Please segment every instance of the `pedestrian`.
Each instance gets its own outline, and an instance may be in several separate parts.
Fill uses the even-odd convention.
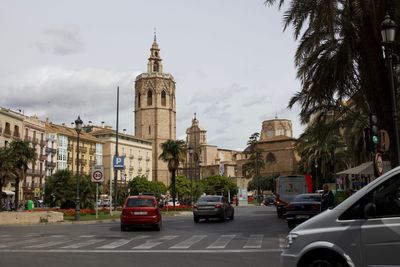
[[[334,204],[334,196],[331,190],[329,190],[329,188],[327,184],[324,184],[323,187],[323,192],[321,198],[321,211],[323,211],[333,206]]]

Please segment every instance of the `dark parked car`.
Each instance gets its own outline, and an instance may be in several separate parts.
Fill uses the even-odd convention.
[[[293,200],[286,206],[286,218],[288,226],[292,228],[297,224],[302,222],[320,213],[321,194],[316,193],[310,194],[302,194],[295,196]]]
[[[229,203],[225,197],[216,195],[208,195],[200,197],[198,201],[193,205],[193,214],[194,222],[198,223],[200,219],[218,218],[224,221],[228,218],[233,221],[234,217],[234,210],[233,206]]]
[[[156,199],[154,196],[142,195],[136,196],[129,196],[125,201],[123,209],[121,215],[121,231],[126,231],[129,226],[150,226],[154,228],[158,231],[162,230],[161,229],[162,223],[162,219],[160,210]]]
[[[268,206],[266,205],[274,205],[276,200],[275,196],[272,194],[267,194],[269,195],[264,195],[264,201],[263,199],[264,205]]]

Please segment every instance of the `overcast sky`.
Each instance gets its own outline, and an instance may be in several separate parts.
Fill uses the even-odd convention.
[[[192,116],[196,113],[201,127],[207,130],[208,143],[222,148],[243,150],[250,135],[261,130],[262,122],[276,117],[292,120],[294,137],[298,137],[303,128],[299,122],[297,107],[291,110],[286,109],[289,100],[299,88],[293,61],[296,45],[291,30],[283,32],[282,23],[282,13],[275,7],[264,6],[264,0],[115,0],[111,1],[99,0],[43,0],[29,1],[1,0],[0,5],[0,106],[16,110],[21,109],[27,115],[35,115],[44,120],[48,117],[52,122],[69,124],[80,115],[85,124],[90,120],[96,124],[105,123],[115,127],[116,115],[116,88],[120,85],[120,129],[126,128],[129,133],[134,133],[133,105],[134,97],[134,80],[137,75],[147,71],[147,63],[155,29],[165,72],[174,75],[176,83],[177,119],[177,138],[184,139],[186,130],[191,124]]]

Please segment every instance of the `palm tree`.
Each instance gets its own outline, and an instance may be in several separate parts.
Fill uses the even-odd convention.
[[[14,207],[18,209],[19,199],[19,187],[20,181],[25,178],[29,163],[33,163],[35,160],[35,149],[31,147],[28,142],[20,141],[13,141],[9,144],[10,154],[10,158],[13,163],[15,175],[15,200]]]
[[[171,139],[161,144],[162,152],[159,157],[159,158],[168,163],[168,169],[171,174],[172,195],[173,199],[173,205],[175,208],[176,190],[176,171],[179,167],[179,163],[184,161],[186,156],[185,143],[183,140],[171,140]]]
[[[273,5],[278,2],[279,8],[288,7],[284,14],[284,30],[293,25],[295,38],[300,41],[295,57],[298,77],[301,81],[302,89],[289,101],[289,108],[297,103],[301,105],[301,118],[303,123],[307,123],[314,114],[324,110],[329,110],[333,107],[340,106],[343,100],[362,101],[357,103],[359,107],[366,100],[370,112],[377,114],[379,127],[388,131],[389,136],[393,136],[392,109],[386,98],[391,95],[381,45],[380,29],[386,12],[390,12],[395,21],[399,21],[400,7],[396,1],[364,0],[355,0],[351,1],[343,0],[315,1],[293,0],[289,1],[279,0],[265,0],[266,4]],[[392,163],[395,159],[395,150],[391,150],[391,157]],[[398,54],[399,47],[393,47]]]

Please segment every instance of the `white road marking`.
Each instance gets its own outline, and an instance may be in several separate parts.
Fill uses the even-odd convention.
[[[191,237],[190,238],[183,241],[169,248],[176,249],[187,249],[196,243],[200,242],[200,241],[206,237],[208,236],[206,235],[195,235]]]
[[[264,235],[262,234],[255,234],[250,236],[248,240],[243,248],[261,248]]]
[[[85,238],[91,238],[96,236],[94,235],[82,235],[78,237]]]
[[[23,244],[21,245],[32,243],[40,242],[46,240],[43,238],[37,238],[35,239],[21,240],[19,241],[11,242],[4,244],[0,244],[0,248],[4,248],[18,245]]]
[[[0,238],[4,238],[11,237],[11,235],[0,235]]]
[[[236,237],[236,235],[223,235],[219,238],[213,243],[206,248],[210,249],[221,249],[225,248],[230,241]]]
[[[74,249],[79,248],[86,246],[93,245],[93,244],[101,242],[105,240],[106,239],[91,239],[78,243],[67,246],[61,247],[62,248]]]
[[[25,248],[43,248],[47,247],[54,246],[66,243],[70,241],[71,240],[65,240],[61,241],[50,241],[45,243],[34,245],[28,246]]]
[[[138,246],[133,247],[133,249],[149,249],[161,244],[162,243],[165,241],[168,241],[173,239],[177,237],[179,237],[175,235],[170,235],[172,236],[164,236],[158,239],[148,240],[145,243]]]
[[[139,235],[141,236],[137,236],[131,239],[120,239],[113,242],[109,244],[98,247],[100,249],[113,249],[124,245],[129,243],[130,242],[134,240],[138,240],[146,238],[150,237],[149,236]]]
[[[169,249],[163,250],[152,250],[154,249],[148,250],[64,250],[58,249],[46,250],[21,249],[13,250],[7,249],[1,250],[0,248],[0,253],[60,253],[164,253],[168,254],[175,253],[197,254],[197,253],[201,254],[220,253],[280,253],[284,250],[280,249],[231,249],[211,250],[207,249],[195,250],[173,250]]]

